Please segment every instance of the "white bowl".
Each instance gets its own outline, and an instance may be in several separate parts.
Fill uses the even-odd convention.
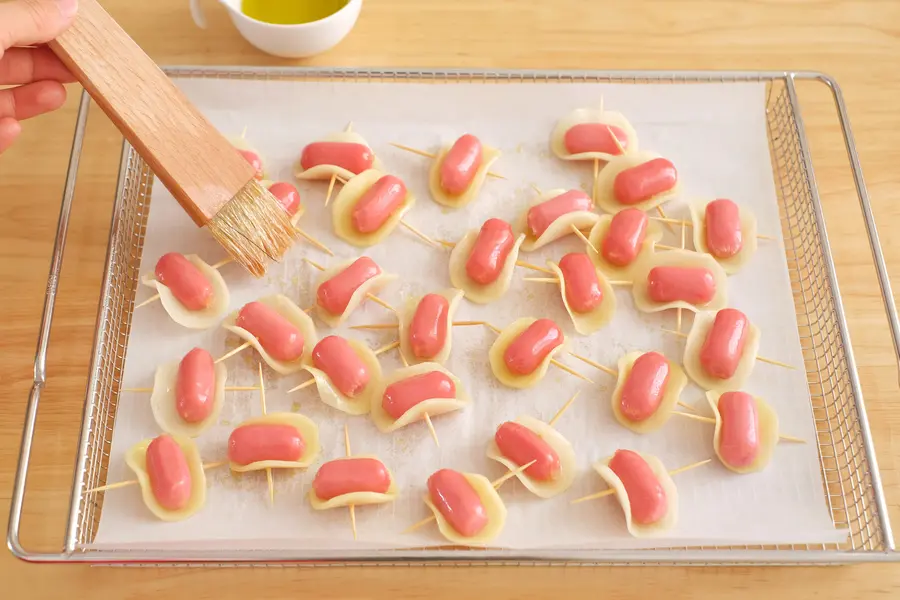
[[[291,25],[283,25],[267,23],[253,19],[242,13],[240,9],[241,0],[218,0],[226,8],[232,21],[242,37],[255,47],[264,52],[276,56],[288,58],[304,58],[325,52],[337,45],[351,30],[356,22],[362,6],[362,0],[350,0],[341,9],[325,18],[314,22]],[[206,20],[198,0],[190,0],[191,13],[195,24],[202,29],[206,29]]]

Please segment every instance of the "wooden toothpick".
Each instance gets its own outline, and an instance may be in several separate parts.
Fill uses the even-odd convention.
[[[681,412],[677,411],[673,411],[672,414],[681,416],[683,417],[710,424],[716,424],[716,419],[699,415]],[[806,440],[792,436],[783,435],[779,434],[779,440],[787,442],[806,444]]]
[[[693,228],[694,225],[692,221],[667,217],[660,209],[660,217],[650,217],[650,219],[662,222],[671,225],[682,225],[686,227]],[[766,240],[775,240],[774,236],[762,234],[757,234],[757,239]],[[658,247],[664,247],[658,244],[657,244]],[[669,249],[675,249],[674,247]]]
[[[363,324],[349,327],[350,329],[363,330],[379,330],[398,329],[400,324],[394,323],[382,323],[380,324]],[[484,325],[484,321],[452,321],[452,327],[479,326]]]
[[[436,158],[435,154],[398,143],[390,142],[389,144],[399,149],[421,156],[432,159]],[[488,170],[487,176],[488,176],[500,179],[507,179],[502,175]]]
[[[391,311],[396,313],[396,311],[390,304],[371,293],[366,294],[367,299],[371,300]],[[320,271],[324,271],[325,267],[308,258],[304,257],[303,260],[312,267]],[[310,312],[315,307],[311,307],[303,312]]]
[[[430,416],[428,413],[424,413],[423,417],[429,430],[432,437],[437,447],[440,447],[440,442]]]
[[[424,241],[430,245],[436,247],[440,246],[439,242],[438,242],[425,234],[418,229],[407,222],[401,219],[399,222],[399,224],[410,231]]]
[[[795,367],[783,362],[757,355],[756,360],[791,370],[799,370]],[[678,331],[663,328],[662,331],[669,334],[677,336],[681,338],[687,338],[688,334]]]
[[[682,313],[683,309],[678,306],[677,311],[676,330],[680,332],[682,328]],[[686,227],[683,223],[680,230],[681,232],[681,249],[684,249],[686,245]]]
[[[251,346],[251,342],[244,342],[239,346],[228,352],[224,355],[214,361],[214,364],[217,364],[239,353],[245,349]]]
[[[295,231],[308,242],[314,246],[321,250],[330,256],[335,256],[334,252],[322,243],[306,232],[299,227],[295,227]]]
[[[333,173],[329,180],[329,184],[326,195],[325,200],[323,205],[327,207],[330,202],[336,180],[338,179],[336,173]],[[348,133],[352,131],[352,121],[347,124],[344,131]],[[347,182],[342,180],[342,184]]]
[[[126,480],[124,481],[118,482],[97,487],[86,490],[85,493],[93,493],[106,491],[123,488],[139,484],[139,480]],[[202,467],[204,471],[220,467],[228,464],[228,461],[220,461],[204,464]]]
[[[288,390],[287,393],[290,393],[304,389],[314,384],[315,382],[315,378],[312,378]]]
[[[355,506],[352,504],[348,504],[352,531],[354,540],[358,540],[355,512]],[[348,425],[345,422],[344,429],[345,452],[347,457],[352,457]]]
[[[572,222],[571,227],[572,232],[584,242],[588,247],[592,251],[599,256],[598,250],[584,233],[576,227]]]
[[[259,384],[260,394],[261,412],[264,417],[267,413],[264,379],[261,361],[258,365]],[[271,468],[265,468],[269,495],[270,505],[274,506],[274,482]]]
[[[579,396],[580,392],[576,392],[557,412],[547,423],[552,427],[560,419],[563,414],[574,402],[578,396]]]
[[[379,355],[397,348],[400,346],[400,341],[396,341],[381,347],[373,351],[374,355]]]
[[[260,389],[256,386],[226,386],[223,391],[254,391]],[[152,393],[153,389],[154,388],[138,387],[135,388],[121,388],[119,392],[151,393]]]
[[[661,205],[656,207],[656,211],[660,218],[660,220],[664,222],[669,230],[674,233],[675,231],[670,220],[667,216]]]
[[[591,191],[591,198],[594,205],[596,205],[597,201],[597,184],[599,176],[599,160],[595,158],[593,162],[593,173]],[[607,127],[608,131],[610,129]]]
[[[575,504],[612,495],[616,492],[614,488],[610,488],[601,492],[582,497],[572,501],[570,504]],[[669,475],[673,476],[684,472],[707,464],[713,461],[711,459],[707,459],[702,461],[688,465],[672,471],[669,471]]]

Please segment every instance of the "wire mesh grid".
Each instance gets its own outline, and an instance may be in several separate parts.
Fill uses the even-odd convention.
[[[509,83],[528,81],[552,83],[585,82],[690,84],[707,82],[767,81],[767,121],[772,162],[787,257],[816,428],[823,484],[835,527],[850,529],[848,540],[839,544],[748,546],[710,546],[641,550],[641,563],[652,562],[665,551],[716,552],[735,550],[770,551],[806,550],[840,552],[880,552],[887,548],[881,527],[847,359],[843,345],[841,324],[835,310],[835,298],[828,283],[833,276],[816,216],[816,202],[810,186],[796,115],[786,84],[789,74],[641,74],[456,72],[261,69],[207,69],[179,68],[169,70],[174,77],[278,78],[285,79],[326,80]],[[106,483],[108,460],[136,290],[153,178],[148,166],[130,147],[125,148],[107,271],[109,295],[102,299],[92,389],[85,418],[89,420],[80,489],[73,496],[70,551],[78,547],[90,553],[102,509],[103,494],[84,494],[86,490]],[[374,552],[377,560],[392,561],[391,551]],[[608,556],[603,562],[620,562]],[[243,552],[250,561],[254,552]]]

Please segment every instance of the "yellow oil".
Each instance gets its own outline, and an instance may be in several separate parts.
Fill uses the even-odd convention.
[[[323,19],[333,14],[345,6],[349,0],[242,0],[241,7],[242,12],[249,17],[267,23],[287,25],[308,23]]]

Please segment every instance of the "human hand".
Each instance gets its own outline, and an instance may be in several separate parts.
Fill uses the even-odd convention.
[[[69,26],[77,10],[77,0],[0,0],[0,86],[15,86],[0,90],[0,154],[8,149],[21,132],[21,121],[59,108],[65,102],[66,91],[62,84],[74,81],[73,77],[55,55],[43,44],[53,39]],[[24,48],[19,46],[37,46],[30,48]]]

